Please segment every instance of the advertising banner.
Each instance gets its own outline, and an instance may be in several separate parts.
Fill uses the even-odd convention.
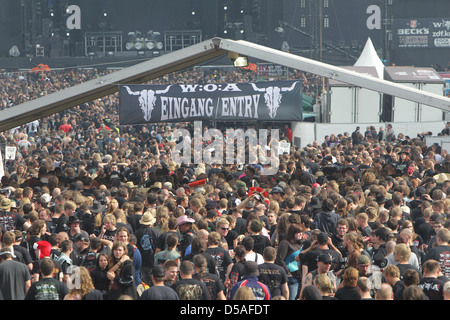
[[[267,82],[218,84],[194,84],[184,85],[180,84],[168,85],[119,85],[119,120],[121,125],[153,123],[184,122],[203,120],[243,122],[254,121],[302,121],[302,81],[269,81]]]
[[[421,18],[417,19],[400,19],[394,20],[394,47],[399,48],[450,48],[450,18],[437,18],[433,19],[427,18]]]

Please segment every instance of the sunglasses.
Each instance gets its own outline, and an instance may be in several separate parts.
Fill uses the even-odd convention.
[[[223,230],[229,230],[229,228],[223,227],[220,228]]]

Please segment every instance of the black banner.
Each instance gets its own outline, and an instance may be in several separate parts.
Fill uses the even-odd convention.
[[[126,125],[150,123],[181,122],[206,120],[215,121],[302,121],[302,81],[275,81],[270,82],[218,84],[160,85],[119,85],[119,119],[121,125]]]
[[[450,48],[450,18],[437,18],[433,19],[427,18],[422,18],[418,19],[402,19],[394,20],[394,46],[398,48]]]

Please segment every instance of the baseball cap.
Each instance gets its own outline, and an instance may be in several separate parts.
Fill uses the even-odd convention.
[[[152,272],[152,276],[156,277],[157,278],[163,278],[165,276],[165,272],[164,267],[160,266],[161,265],[157,265],[153,267]]]
[[[332,260],[329,254],[328,254],[323,253],[318,256],[318,262],[327,263],[325,264],[329,263],[332,263]]]

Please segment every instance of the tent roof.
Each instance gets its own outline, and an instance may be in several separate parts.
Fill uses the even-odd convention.
[[[378,75],[378,78],[383,79],[384,77],[384,65],[380,59],[376,51],[370,38],[367,39],[365,46],[360,56],[356,62],[355,62],[354,66],[369,67],[375,67],[377,71]]]
[[[444,80],[435,69],[431,68],[425,68],[403,67],[386,67],[385,70],[386,80],[397,82],[415,83],[419,82],[424,83],[444,83]]]
[[[376,68],[375,67],[363,66],[343,66],[342,68],[353,71],[376,78],[378,78],[378,72]],[[336,80],[330,79],[328,83],[332,86],[342,86],[346,87],[353,86]]]

